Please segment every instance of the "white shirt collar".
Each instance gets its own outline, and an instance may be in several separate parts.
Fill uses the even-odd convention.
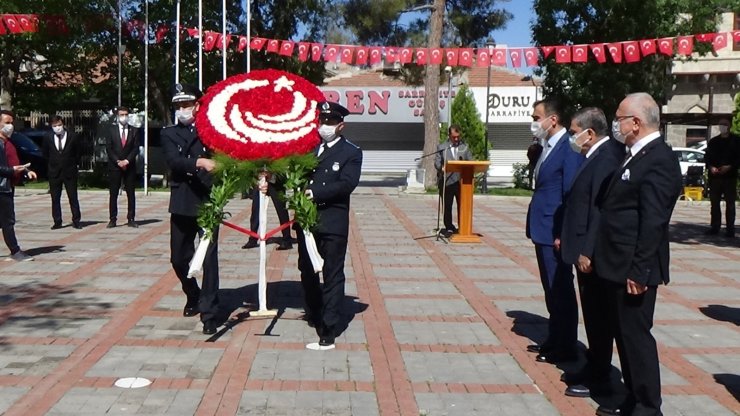
[[[326,148],[330,148],[334,146],[342,137],[343,136],[338,136],[336,139],[330,142],[324,142],[324,144]]]
[[[660,132],[656,131],[647,135],[632,145],[630,149],[631,155],[634,157],[643,148],[648,144],[656,139],[660,138]]]
[[[563,126],[561,129],[554,134],[548,139],[545,140],[546,144],[551,148],[553,148],[556,146],[560,139],[566,132],[566,130]]]
[[[601,146],[609,140],[610,138],[609,136],[605,136],[602,138],[595,144],[590,148],[585,157],[588,158],[595,152],[597,148]]]

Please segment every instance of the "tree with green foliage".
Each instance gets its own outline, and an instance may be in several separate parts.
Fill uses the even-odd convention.
[[[733,117],[731,121],[731,132],[737,135],[740,135],[740,92],[735,95],[734,101],[735,105],[735,109],[733,113]]]
[[[486,154],[485,135],[485,126],[477,109],[473,94],[467,85],[462,85],[459,89],[452,103],[451,114],[452,112],[452,124],[459,126],[461,135],[471,151],[475,160],[487,160]]]
[[[690,0],[658,0],[654,1],[632,0],[615,1],[609,0],[534,0],[536,20],[532,27],[533,39],[537,45],[569,45],[616,42],[628,40],[650,39],[716,31],[717,18],[722,11],[728,10],[733,0],[709,0],[701,2]],[[615,64],[610,59],[604,64],[599,64],[591,56],[588,63],[566,64],[557,64],[552,57],[545,59],[541,67],[535,71],[538,75],[545,75],[543,88],[545,96],[557,95],[561,97],[565,105],[571,109],[575,107],[597,106],[603,109],[607,115],[614,114],[619,103],[627,93],[639,91],[649,92],[659,103],[665,102],[665,93],[670,77],[671,57],[655,54],[641,58],[640,62]],[[709,51],[710,44],[696,43],[696,49],[703,53]]]

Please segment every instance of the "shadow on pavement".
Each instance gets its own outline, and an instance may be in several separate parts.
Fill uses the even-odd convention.
[[[702,225],[691,223],[677,222],[670,225],[670,240],[674,243],[689,245],[710,245],[720,247],[740,247],[740,238],[730,238],[724,236],[724,230],[721,230],[719,234],[715,235],[706,235],[705,232],[709,229],[708,225]]]
[[[48,246],[31,248],[26,250],[25,249],[25,253],[31,256],[35,256],[43,254],[58,252],[63,252],[65,246],[57,245],[52,246]]]
[[[734,374],[726,374],[714,374],[714,378],[716,382],[724,386],[727,390],[736,400],[740,401],[740,375]]]
[[[705,315],[710,318],[720,321],[729,322],[735,324],[736,326],[740,326],[740,308],[730,307],[723,305],[719,305],[714,304],[703,307],[700,307],[699,310]]]

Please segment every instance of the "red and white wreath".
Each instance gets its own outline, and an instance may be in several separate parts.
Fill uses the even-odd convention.
[[[201,105],[196,117],[196,126],[200,137],[205,145],[240,160],[278,159],[288,156],[308,153],[318,145],[319,139],[317,134],[318,118],[317,104],[324,100],[323,93],[314,85],[301,77],[284,71],[268,69],[251,71],[250,73],[232,76],[210,87],[201,100]]]

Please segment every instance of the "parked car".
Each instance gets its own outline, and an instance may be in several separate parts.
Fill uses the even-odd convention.
[[[686,176],[688,169],[693,166],[703,167],[705,166],[704,159],[705,152],[703,151],[692,148],[674,147],[672,149],[679,161],[680,166],[682,175]]]
[[[43,153],[39,145],[26,135],[19,132],[14,132],[10,140],[15,147],[21,164],[31,163],[30,168],[29,169],[37,173],[40,178],[46,178],[47,174],[47,163],[43,156]]]

